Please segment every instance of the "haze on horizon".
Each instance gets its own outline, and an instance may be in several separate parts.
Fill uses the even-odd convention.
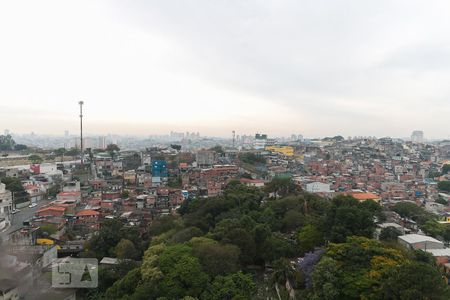
[[[165,133],[172,131],[199,131],[202,135],[230,136],[233,129],[239,134],[263,132],[273,136],[287,136],[293,133],[308,136],[356,135],[393,136],[409,136],[414,129],[424,130],[427,138],[447,138],[450,134],[448,119],[450,112],[450,17],[450,1],[391,0],[369,1],[255,1],[116,1],[1,1],[0,8],[0,128],[22,133],[30,131],[60,135],[65,130],[78,131],[78,100],[84,100],[85,128],[87,132],[143,135]]]

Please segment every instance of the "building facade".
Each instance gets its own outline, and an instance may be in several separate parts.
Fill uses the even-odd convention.
[[[4,228],[10,224],[10,213],[12,209],[12,194],[10,191],[6,190],[6,185],[2,183],[0,183],[0,230],[4,229]]]

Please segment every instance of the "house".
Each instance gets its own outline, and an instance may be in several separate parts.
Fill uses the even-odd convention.
[[[360,201],[372,200],[376,202],[377,202],[381,201],[381,197],[373,193],[367,192],[361,192],[357,191],[359,192],[351,192],[346,194]]]
[[[245,178],[241,178],[240,181],[243,184],[247,186],[256,187],[260,188],[264,187],[265,183],[265,181],[264,180],[252,179]]]
[[[57,194],[57,200],[60,201],[71,200],[76,202],[74,203],[80,203],[81,199],[81,192],[79,191],[64,191]]]
[[[63,217],[65,213],[67,207],[54,205],[55,206],[51,206],[47,207],[41,209],[36,213],[38,217],[49,217],[47,216],[56,217]]]
[[[398,242],[402,245],[410,249],[421,249],[426,251],[430,249],[444,249],[444,243],[432,237],[424,235],[414,234],[406,234],[408,235],[403,235],[398,237]]]
[[[306,184],[306,191],[310,193],[329,193],[331,192],[330,188],[330,184],[328,184],[320,182],[314,182]]]
[[[44,199],[45,195],[45,191],[43,191],[40,187],[40,186],[34,184],[30,184],[23,187],[25,188],[25,189],[28,194],[29,194],[30,200],[32,203],[36,203]]]
[[[81,211],[76,214],[77,222],[76,220],[76,225],[79,225],[91,228],[92,229],[99,229],[100,227],[99,219],[100,213],[96,211],[88,209],[86,209]]]
[[[442,249],[428,249],[425,251],[433,255],[434,258],[435,256],[436,262],[440,265],[444,265],[450,262],[450,248],[446,248]]]

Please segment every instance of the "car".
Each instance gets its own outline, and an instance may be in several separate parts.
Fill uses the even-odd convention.
[[[11,212],[11,214],[16,214],[17,213],[21,211],[18,209],[13,209]]]
[[[37,206],[37,204],[36,203],[32,203],[27,207],[32,208],[33,208]]]

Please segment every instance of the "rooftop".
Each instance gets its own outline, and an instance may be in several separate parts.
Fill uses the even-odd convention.
[[[430,253],[435,257],[440,257],[445,256],[450,257],[450,248],[445,248],[443,249],[427,249],[426,252]]]
[[[414,234],[406,234],[408,235],[404,235],[397,237],[400,239],[410,244],[424,242],[429,242],[442,243],[442,242],[432,237],[424,235]]]
[[[349,195],[353,197],[358,200],[371,200],[378,199],[381,197],[373,193],[367,192],[366,193],[362,192],[352,192],[347,195]]]
[[[86,216],[99,215],[100,213],[96,211],[88,209],[84,209],[86,210],[83,210],[77,213],[76,216]]]

